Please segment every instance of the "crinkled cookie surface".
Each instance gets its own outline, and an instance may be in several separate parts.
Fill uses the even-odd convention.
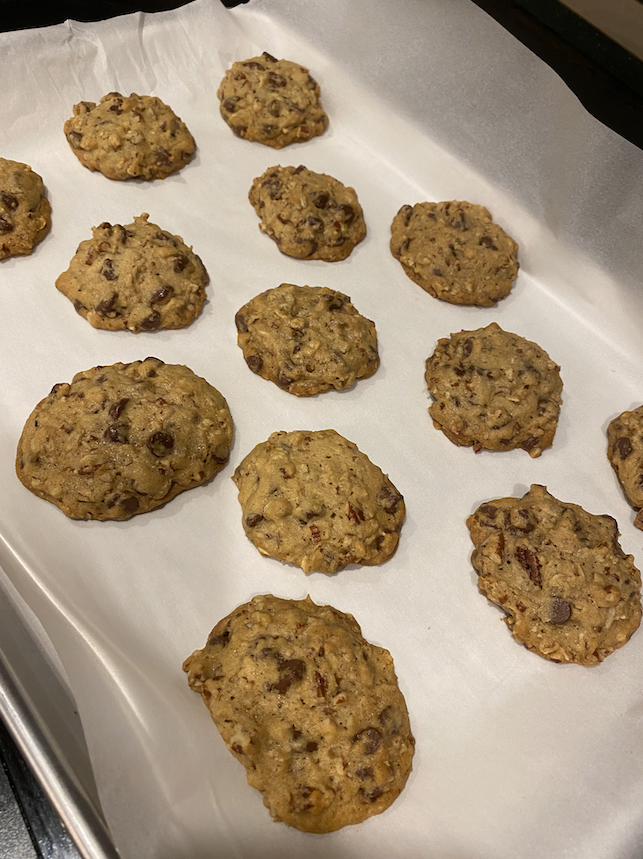
[[[475,548],[472,557],[480,591],[507,613],[505,620],[515,639],[545,659],[591,665],[600,662],[626,643],[639,626],[641,617],[640,574],[631,555],[625,555],[619,544],[617,524],[611,516],[589,514],[578,505],[562,502],[551,496],[543,486],[533,485],[523,498],[504,498],[483,503],[467,522]]]
[[[99,103],[83,101],[73,107],[74,116],[64,123],[64,132],[71,149],[85,167],[93,171],[98,171],[110,179],[123,180],[134,178],[149,180],[164,178],[186,165],[191,159],[196,147],[195,141],[184,123],[160,98],[132,93],[129,97],[113,92],[102,97]]]
[[[388,478],[352,443],[333,430],[274,432],[267,441],[256,446],[237,468],[233,478],[238,488],[245,533],[261,554],[301,567],[305,572],[318,571],[330,574],[341,570],[351,563],[370,565],[383,563],[395,553],[405,513],[403,497]]]
[[[236,135],[247,140],[258,142],[277,149],[294,142],[303,142],[323,133],[328,124],[328,119],[321,105],[319,84],[311,77],[307,68],[287,60],[275,58],[265,51],[261,56],[235,63],[227,70],[218,90],[221,115]]]
[[[502,330],[495,322],[485,328],[472,331],[462,331],[440,340],[433,355],[426,362],[425,378],[434,403],[428,408],[435,425],[456,445],[499,451],[522,448],[535,458],[552,445],[562,401],[560,369],[538,345],[518,335]]]
[[[494,221],[486,208],[465,202],[452,201],[436,203],[426,202],[403,206],[393,220],[390,246],[392,254],[399,259],[408,277],[435,297],[457,305],[491,306],[508,295],[518,274],[517,243]]]
[[[360,822],[387,809],[400,794],[411,771],[415,743],[404,698],[399,689],[390,652],[367,642],[354,618],[329,606],[317,606],[310,600],[284,600],[267,594],[239,607],[215,626],[204,649],[195,651],[184,663],[190,687],[200,694],[230,752],[246,767],[248,784],[262,792],[264,802],[275,820],[307,832],[326,833]]]
[[[148,221],[148,215],[144,213],[126,226],[105,222],[91,230],[94,238],[81,242],[68,270],[57,278],[56,287],[72,301],[77,312],[89,321],[92,327],[113,330],[129,329],[134,332],[181,328],[190,324],[199,314],[206,296],[207,273],[200,259],[182,240]]]
[[[0,157],[0,260],[15,255],[28,255],[49,231],[51,224],[51,207],[45,195],[42,178],[27,165]]]
[[[299,167],[272,167],[253,181],[249,194],[250,201],[261,220],[259,227],[275,241],[283,254],[302,259],[318,259],[330,262],[344,260],[367,234],[361,206],[354,189],[325,174],[318,174],[300,165]]]
[[[273,382],[287,392],[300,396],[310,396],[330,389],[343,390],[352,386],[356,380],[371,376],[379,366],[375,324],[359,314],[348,296],[328,288],[282,284],[257,296],[241,308],[235,318],[239,343],[249,368],[260,376]]]
[[[16,468],[19,479],[30,491],[60,508],[68,516],[75,519],[120,520],[154,509],[184,491],[206,482],[225,466],[232,442],[233,422],[225,400],[218,391],[186,367],[149,358],[144,361],[94,368],[76,375],[70,384],[60,382],[35,408],[26,423],[18,445]]]

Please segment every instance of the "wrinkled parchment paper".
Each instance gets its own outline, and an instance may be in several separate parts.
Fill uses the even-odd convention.
[[[0,79],[4,85],[0,154],[29,164],[44,177],[53,209],[53,231],[32,255],[0,264],[0,357],[2,364],[0,447],[0,564],[42,621],[65,666],[81,713],[104,809],[116,843],[125,859],[210,859],[214,857],[383,857],[616,859],[640,855],[643,832],[643,781],[641,776],[643,631],[596,669],[551,664],[514,643],[497,610],[477,592],[465,519],[483,500],[525,492],[532,482],[545,484],[555,496],[618,519],[623,547],[643,564],[643,540],[605,456],[607,423],[617,414],[643,401],[641,374],[643,154],[590,117],[555,74],[468,0],[308,0],[259,0],[229,12],[213,0],[199,0],[177,11],[0,35]],[[355,615],[368,639],[391,650],[417,741],[414,770],[401,797],[380,817],[327,836],[311,836],[273,823],[241,767],[226,750],[199,698],[189,691],[180,663],[205,640],[215,622],[254,594],[266,592],[330,604]],[[237,428],[229,466],[208,485],[181,495],[163,509],[122,523],[75,522],[24,489],[13,474],[16,442],[29,412],[54,384],[92,366],[150,356],[188,365],[227,397]],[[273,431],[330,427],[357,443],[406,496],[408,514],[397,555],[383,567],[355,567],[328,578],[262,558],[244,536],[231,473],[246,453]],[[523,451],[497,454],[456,447],[431,426],[422,371],[439,337],[493,322],[539,343],[562,368],[564,405],[553,448],[534,461]],[[199,320],[185,331],[134,334],[93,330],[53,286],[78,246],[101,221],[127,223],[141,213],[194,246],[210,273],[209,301]],[[377,323],[382,363],[377,374],[348,391],[299,400],[249,372],[235,341],[234,312],[253,295],[283,282],[334,287],[349,294],[360,311]],[[521,271],[513,293],[495,309],[459,308],[435,300],[408,279],[388,249],[390,222],[401,205],[425,200],[464,199],[485,205],[520,244]],[[74,103],[114,91],[159,95],[183,118],[198,142],[192,164],[165,181],[117,183],[80,166],[61,133]],[[345,262],[331,264],[287,258],[261,232],[246,195],[254,177],[275,164],[305,164],[355,187],[365,212],[369,234]],[[219,116],[216,88],[230,62],[265,51],[307,64],[321,85],[331,126],[325,136],[278,152],[235,138]]]

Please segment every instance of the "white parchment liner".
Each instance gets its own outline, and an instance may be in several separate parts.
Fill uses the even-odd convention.
[[[465,519],[483,500],[524,492],[532,482],[544,483],[555,496],[618,519],[624,548],[643,563],[643,540],[605,456],[608,420],[643,401],[640,276],[643,241],[642,153],[591,118],[557,76],[468,0],[259,0],[229,12],[212,0],[199,0],[177,11],[0,35],[0,78],[3,92],[0,155],[29,163],[44,177],[53,209],[53,231],[32,256],[0,264],[0,405],[0,563],[43,622],[64,664],[78,701],[105,813],[125,859],[209,859],[213,857],[383,857],[612,859],[639,856],[643,835],[642,731],[643,632],[597,668],[549,664],[513,642],[498,611],[477,592]],[[227,752],[198,697],[189,691],[180,664],[224,614],[261,592],[331,604],[355,615],[368,639],[391,650],[418,743],[413,772],[404,793],[384,815],[331,835],[312,837],[273,823],[239,765]],[[211,484],[180,496],[164,509],[121,523],[77,523],[23,489],[14,474],[15,447],[25,419],[54,384],[92,366],[151,356],[186,364],[221,390],[230,406],[237,429],[230,464]],[[406,496],[408,514],[397,555],[382,567],[348,569],[336,576],[310,575],[260,556],[244,536],[231,473],[243,456],[272,431],[328,427],[356,442]],[[535,461],[522,451],[496,454],[457,448],[431,426],[422,370],[439,337],[493,322],[539,343],[562,367],[564,405],[554,447]],[[210,273],[209,301],[201,318],[186,331],[133,334],[94,331],[53,286],[79,244],[101,221],[128,223],[141,212],[194,246]],[[298,400],[248,372],[237,345],[233,314],[250,296],[283,282],[329,286],[349,293],[358,309],[377,323],[382,364],[376,375],[348,392]],[[458,308],[436,301],[409,280],[388,250],[390,221],[402,203],[459,198],[486,205],[520,243],[521,271],[513,294],[494,309]],[[165,181],[117,183],[84,169],[68,148],[61,129],[75,102],[95,99],[112,90],[158,95],[186,121],[200,148],[192,164]],[[345,262],[330,264],[289,259],[262,233],[246,197],[252,179],[279,162],[328,173],[358,190],[369,234]],[[219,116],[215,89],[230,62],[265,51],[305,63],[320,82],[331,125],[325,136],[278,152],[235,138]]]

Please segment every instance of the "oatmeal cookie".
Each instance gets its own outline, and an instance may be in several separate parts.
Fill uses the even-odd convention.
[[[26,423],[18,445],[16,468],[19,479],[30,491],[60,508],[68,516],[75,519],[120,520],[160,507],[180,493],[204,483],[221,470],[226,463],[232,441],[233,422],[225,400],[218,391],[186,367],[149,358],[144,361],[94,368],[76,375],[70,384],[60,382],[36,407]]]
[[[134,332],[181,328],[190,324],[199,314],[206,296],[207,273],[199,257],[183,243],[182,238],[171,234],[148,222],[148,214],[144,213],[127,226],[105,222],[92,229],[94,238],[81,242],[68,270],[57,278],[56,287],[73,302],[76,311],[96,328],[115,330],[129,329]]]
[[[218,90],[221,115],[236,135],[247,140],[258,142],[277,149],[294,142],[303,142],[323,133],[328,124],[328,119],[321,105],[319,86],[305,67],[284,59],[278,60],[265,51],[262,56],[235,63],[227,70]]]
[[[296,168],[275,166],[254,180],[249,195],[250,202],[261,219],[259,228],[274,240],[283,254],[302,259],[317,259],[331,262],[345,259],[366,234],[366,228],[361,207],[354,190],[328,175],[315,173],[302,166]]]
[[[393,220],[390,246],[392,254],[398,259],[409,278],[435,297],[457,305],[491,306],[508,295],[517,276],[519,265],[517,259],[518,245],[502,228],[495,224],[486,208],[466,202],[453,201],[436,203],[426,202],[403,206]]]
[[[248,784],[259,790],[273,818],[305,832],[326,833],[363,821],[389,807],[401,792],[411,771],[415,743],[404,698],[399,688],[390,652],[364,640],[355,618],[330,606],[318,606],[310,600],[286,600],[265,594],[239,607],[215,626],[204,649],[195,651],[183,664],[191,688],[200,694],[229,750],[246,768]]]
[[[625,411],[611,422],[608,428],[608,458],[614,469],[628,501],[638,512],[634,521],[636,527],[643,529],[643,470],[643,405],[632,411]]]
[[[110,179],[123,180],[134,178],[149,180],[164,178],[181,168],[190,161],[196,148],[195,141],[184,123],[159,98],[132,93],[129,97],[113,92],[102,97],[99,103],[83,101],[73,107],[74,116],[64,123],[64,133],[72,150],[84,166],[93,171],[97,170]]]
[[[428,410],[436,428],[441,430],[454,444],[473,447],[475,452],[485,449],[499,451],[522,448],[535,458],[552,445],[560,411],[562,384],[558,367],[538,345],[515,334],[502,330],[496,323],[474,331],[463,331],[440,340],[434,353],[426,362],[425,379],[434,401]]]
[[[374,565],[388,560],[396,550],[405,513],[403,497],[388,478],[351,442],[331,429],[318,431],[275,432],[266,442],[257,445],[236,469],[233,479],[238,488],[245,533],[261,554],[299,566],[307,573],[315,570],[329,574],[338,572],[351,563]]]
[[[475,548],[472,559],[481,592],[502,608],[507,615],[504,619],[516,640],[546,659],[590,665],[598,663],[627,642],[638,627],[641,619],[640,576],[631,555],[625,555],[619,545],[617,523],[611,516],[589,514],[578,505],[557,501],[543,486],[533,485],[523,498],[503,498],[482,504],[467,521]]]
[[[356,380],[371,376],[379,366],[375,324],[359,314],[348,296],[328,288],[282,284],[257,296],[241,308],[235,318],[239,343],[249,368],[263,378],[270,380],[289,393],[299,396],[310,396],[333,388],[343,390],[352,386]]]
[[[15,255],[28,255],[50,230],[51,224],[50,216],[51,207],[45,195],[42,178],[27,165],[0,157],[0,260]]]

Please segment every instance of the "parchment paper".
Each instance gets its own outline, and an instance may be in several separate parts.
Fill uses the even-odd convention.
[[[642,153],[591,118],[557,76],[468,0],[309,0],[259,0],[230,12],[211,0],[199,0],[177,11],[0,35],[0,78],[3,90],[0,154],[28,163],[44,177],[53,209],[53,231],[31,256],[0,264],[0,341],[2,421],[0,432],[0,563],[43,622],[68,673],[81,713],[103,806],[116,843],[125,859],[209,859],[213,857],[385,857],[605,859],[639,856],[643,836],[642,719],[643,632],[596,669],[551,664],[515,644],[494,607],[477,592],[465,519],[483,500],[523,492],[536,481],[560,498],[618,518],[624,549],[643,560],[643,540],[605,456],[607,422],[641,402]],[[180,663],[205,640],[215,622],[255,593],[326,602],[355,615],[368,639],[391,650],[418,744],[413,772],[401,797],[381,816],[325,837],[306,835],[274,823],[185,680]],[[230,464],[213,482],[127,523],[74,522],[25,490],[14,475],[15,446],[27,415],[54,384],[92,366],[149,356],[192,367],[226,395],[237,427]],[[408,512],[396,557],[381,567],[354,567],[328,578],[262,558],[244,536],[231,473],[246,453],[273,431],[330,427],[357,443],[405,495]],[[493,322],[539,343],[562,368],[564,405],[553,448],[534,461],[523,451],[495,454],[456,447],[432,427],[422,371],[439,337]],[[80,243],[103,220],[125,224],[146,210],[152,221],[192,243],[210,273],[209,302],[198,322],[183,331],[134,334],[94,331],[53,286]],[[253,295],[283,282],[329,286],[349,293],[358,309],[377,323],[382,363],[377,374],[348,391],[299,400],[249,372],[235,341],[234,312]],[[435,300],[408,279],[388,249],[390,222],[401,205],[425,200],[464,199],[485,205],[521,245],[519,278],[511,296],[494,309],[458,308]],[[192,164],[165,181],[117,183],[84,169],[70,151],[61,130],[76,101],[97,99],[111,90],[159,95],[185,120],[200,147]],[[355,187],[365,212],[369,234],[344,263],[304,262],[285,257],[260,230],[246,196],[253,178],[275,164],[305,164]],[[306,64],[321,84],[331,125],[324,137],[279,152],[235,138],[219,116],[215,89],[230,63],[265,50]]]

